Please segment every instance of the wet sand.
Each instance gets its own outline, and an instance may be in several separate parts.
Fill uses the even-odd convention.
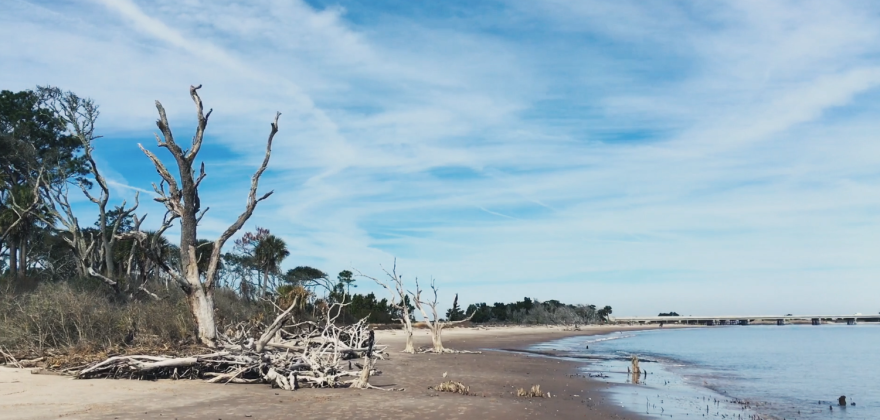
[[[571,375],[577,370],[577,364],[534,355],[497,351],[485,351],[481,354],[400,354],[403,338],[398,330],[377,332],[377,343],[389,345],[390,360],[378,362],[376,366],[383,373],[371,379],[371,384],[382,387],[405,388],[405,391],[391,391],[336,389],[303,389],[293,392],[278,390],[265,385],[209,384],[198,381],[181,381],[75,380],[54,375],[32,374],[27,370],[0,368],[0,419],[94,419],[275,419],[286,418],[309,419],[508,419],[531,418],[630,419],[642,418],[614,406],[603,391],[613,385]],[[581,331],[564,331],[560,328],[536,327],[510,327],[451,329],[444,331],[444,346],[465,351],[505,348],[523,348],[535,343],[569,336],[602,334],[631,328],[614,326],[585,328]],[[446,379],[459,381],[469,386],[475,397],[433,391],[428,387],[442,383],[444,371],[448,374]],[[551,398],[522,398],[515,395],[516,388],[528,388],[538,383]],[[426,330],[417,330],[415,346],[430,346],[430,338]]]

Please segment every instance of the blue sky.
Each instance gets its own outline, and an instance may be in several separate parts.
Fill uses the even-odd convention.
[[[274,111],[281,111],[280,131],[262,188],[276,193],[259,207],[247,227],[264,226],[287,241],[292,253],[285,266],[312,265],[332,274],[351,267],[376,276],[396,258],[406,278],[436,279],[446,302],[459,292],[463,302],[506,301],[528,297],[614,306],[616,314],[647,315],[673,310],[683,314],[833,312],[877,312],[880,266],[880,5],[865,1],[600,2],[587,0],[447,2],[385,1],[249,1],[155,0],[35,1],[9,0],[0,15],[0,88],[18,90],[49,83],[93,98],[103,107],[96,153],[120,200],[144,189],[143,209],[156,224],[163,211],[146,199],[157,176],[136,144],[155,149],[155,99],[163,102],[178,140],[192,135],[196,122],[187,86],[203,83],[202,98],[214,111],[201,155],[208,166],[202,201],[211,207],[200,233],[208,239],[219,234],[242,210],[251,173],[258,165]]]

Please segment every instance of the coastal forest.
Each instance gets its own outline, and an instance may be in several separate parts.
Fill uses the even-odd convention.
[[[394,267],[385,280],[367,276],[352,268],[335,273],[309,266],[281,269],[292,255],[284,239],[273,234],[271,226],[252,225],[251,218],[260,203],[273,193],[259,190],[260,177],[270,163],[273,138],[279,130],[279,113],[272,120],[261,166],[255,169],[245,207],[218,239],[199,236],[199,224],[210,204],[200,202],[199,186],[211,166],[196,159],[212,112],[204,108],[196,85],[188,91],[197,109],[197,132],[191,144],[177,144],[160,102],[155,102],[158,111],[156,145],[139,149],[156,167],[155,193],[129,201],[113,196],[93,153],[100,145],[99,106],[93,100],[53,87],[38,87],[30,91],[0,91],[0,293],[0,357],[6,361],[51,359],[56,366],[99,360],[94,355],[175,348],[181,354],[194,347],[221,348],[246,347],[248,357],[273,349],[288,349],[320,328],[324,337],[331,332],[337,341],[336,354],[356,354],[372,361],[373,343],[369,325],[400,325],[412,335],[413,326],[430,328],[435,340],[434,351],[446,351],[439,342],[441,328],[463,322],[574,325],[607,322],[611,306],[573,305],[554,300],[541,301],[527,297],[518,302],[459,305],[458,294],[446,313],[438,309],[437,286],[432,282],[433,300],[416,284],[404,284]],[[229,363],[214,361],[214,373],[228,381],[261,380],[295,390],[298,381],[328,387],[340,378],[301,370],[300,380],[269,372],[229,373]],[[153,230],[143,228],[145,215],[139,211],[140,199],[160,202],[167,211]],[[357,293],[361,285],[381,286],[388,294]],[[290,327],[293,319],[309,327],[293,334],[281,326]],[[143,368],[146,359],[125,361],[154,373],[164,368]],[[179,230],[179,241],[173,244],[166,234],[172,227]],[[71,204],[85,199],[91,210]],[[115,374],[96,368],[89,373]],[[332,362],[308,360],[312,365]],[[415,321],[419,312],[425,325]],[[168,360],[163,366],[179,366]]]

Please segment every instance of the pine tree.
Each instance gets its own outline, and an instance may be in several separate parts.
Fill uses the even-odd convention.
[[[461,320],[465,318],[465,313],[460,307],[458,303],[458,296],[456,293],[452,308],[447,311],[446,317],[448,321],[456,321]]]

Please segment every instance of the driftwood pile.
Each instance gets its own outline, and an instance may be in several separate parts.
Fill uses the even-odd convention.
[[[264,383],[286,390],[294,390],[300,387],[340,387],[373,388],[368,382],[371,375],[379,374],[373,368],[375,360],[385,358],[385,346],[374,346],[374,332],[368,328],[365,320],[349,326],[339,326],[335,323],[342,305],[333,305],[318,322],[293,322],[291,315],[295,302],[258,336],[243,324],[219,334],[216,345],[211,353],[180,357],[169,357],[145,355],[118,355],[83,368],[76,374],[76,378],[173,379],[203,379],[215,383]]]

